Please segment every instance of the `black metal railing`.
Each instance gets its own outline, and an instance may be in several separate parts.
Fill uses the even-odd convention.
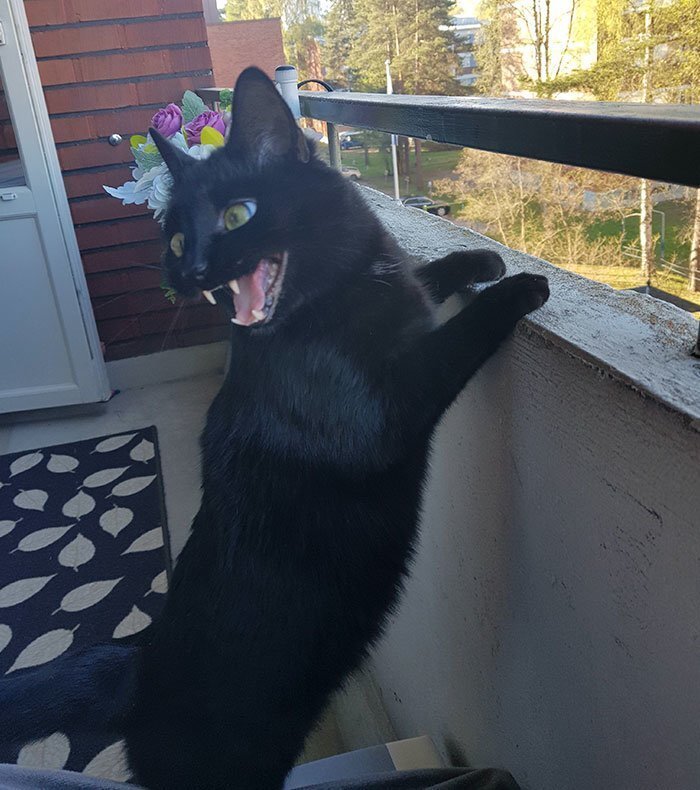
[[[664,105],[625,103],[499,99],[467,97],[417,96],[334,92],[330,93],[299,91],[301,115],[312,119],[489,151],[633,176],[692,187],[700,187],[700,107],[691,105]],[[208,88],[197,91],[205,101],[217,102],[220,88]]]
[[[481,98],[309,92],[301,91],[299,96],[302,115],[331,123],[376,130],[506,154],[640,177],[693,187],[700,187],[700,108],[687,105],[662,105],[498,99]]]
[[[700,188],[700,105],[686,105],[505,99],[469,97],[415,96],[335,92],[299,91],[299,101],[302,116],[331,124],[383,131],[387,133],[631,176],[696,188]],[[220,89],[212,88],[197,91],[206,101],[217,102]],[[696,353],[700,357],[700,331]]]

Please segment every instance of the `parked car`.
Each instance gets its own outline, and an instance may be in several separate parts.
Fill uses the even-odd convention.
[[[342,175],[343,175],[353,181],[357,181],[361,179],[361,172],[358,168],[350,166],[342,166]]]
[[[422,209],[438,216],[445,216],[449,214],[451,210],[450,204],[435,201],[425,196],[411,196],[402,198],[403,205]]]
[[[340,146],[342,150],[346,150],[363,148],[364,144],[364,131],[349,131],[339,133]]]

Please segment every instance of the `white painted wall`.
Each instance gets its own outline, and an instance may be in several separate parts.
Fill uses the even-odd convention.
[[[397,737],[430,734],[441,749],[452,740],[472,764],[506,767],[530,790],[689,790],[700,787],[700,549],[700,363],[687,355],[695,323],[670,307],[623,296],[551,268],[553,303],[485,366],[446,416],[435,443],[423,520],[422,542],[400,611],[374,657],[372,673]],[[402,240],[423,253],[430,244],[439,251],[476,240],[441,221],[405,216],[377,196],[371,198]],[[541,270],[543,264],[508,252],[509,266]]]

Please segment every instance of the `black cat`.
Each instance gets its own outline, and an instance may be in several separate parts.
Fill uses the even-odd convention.
[[[520,273],[482,291],[456,316],[439,327],[433,305],[477,282],[496,280],[505,273],[500,256],[487,250],[456,253],[416,269],[366,205],[358,188],[317,159],[272,83],[259,70],[249,69],[241,75],[234,92],[233,127],[227,144],[208,159],[197,162],[151,131],[175,183],[165,222],[167,275],[175,288],[185,296],[201,292],[225,308],[234,323],[229,376],[210,409],[203,437],[203,503],[175,570],[164,611],[141,649],[128,710],[119,714],[136,778],[152,789],[278,790],[329,698],[375,643],[397,598],[412,555],[430,440],[438,421],[466,383],[524,316],[544,304],[549,291],[545,277]]]

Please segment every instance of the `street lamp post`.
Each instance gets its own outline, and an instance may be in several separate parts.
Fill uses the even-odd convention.
[[[397,151],[397,135],[392,133],[391,138],[392,166],[394,189],[394,197],[397,202],[400,202],[400,196],[398,170]],[[391,60],[385,60],[386,74],[386,91],[387,95],[393,94],[393,86],[390,68]]]

